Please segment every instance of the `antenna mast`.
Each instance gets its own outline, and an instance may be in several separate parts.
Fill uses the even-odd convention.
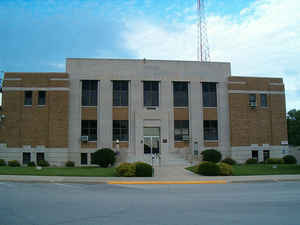
[[[210,61],[210,57],[208,41],[207,32],[207,26],[205,14],[205,0],[197,0],[197,12],[198,16],[197,35],[197,61],[203,62],[207,62]]]

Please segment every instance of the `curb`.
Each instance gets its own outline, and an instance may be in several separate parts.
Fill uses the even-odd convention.
[[[229,183],[225,180],[211,180],[207,181],[110,181],[106,183],[109,184],[121,184],[125,185],[138,184],[225,184]]]

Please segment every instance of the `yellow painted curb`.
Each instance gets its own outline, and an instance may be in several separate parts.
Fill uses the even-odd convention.
[[[208,180],[206,181],[112,181],[106,182],[109,184],[227,184],[227,181],[225,180]]]

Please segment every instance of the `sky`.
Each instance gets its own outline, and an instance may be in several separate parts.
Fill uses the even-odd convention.
[[[111,58],[189,60],[197,60],[196,29],[197,18],[196,13],[196,0],[47,0],[0,0],[0,71],[15,72],[58,72],[65,71],[65,58]],[[300,109],[300,0],[206,0],[207,29],[211,61],[231,62],[232,75],[267,77],[283,77],[286,90],[287,111],[294,108]]]

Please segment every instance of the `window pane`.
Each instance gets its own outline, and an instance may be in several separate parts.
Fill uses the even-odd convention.
[[[31,153],[29,152],[23,152],[23,164],[28,164],[31,160]]]
[[[37,153],[36,156],[36,161],[38,162],[42,160],[45,160],[44,153]]]
[[[188,106],[188,82],[173,82],[173,88],[174,102],[174,106],[180,107],[187,106]]]
[[[254,103],[252,104],[256,104],[256,94],[249,94],[249,104]]]
[[[202,82],[203,105],[205,107],[216,107],[217,105],[217,98],[216,87],[216,83],[210,82],[204,82],[203,84]]]
[[[263,107],[267,107],[268,106],[267,101],[267,95],[266,94],[262,94],[260,95],[261,99],[261,106]]]
[[[83,80],[82,83],[82,105],[85,106],[95,106],[97,105],[98,97],[98,81],[96,80]]]
[[[113,106],[128,106],[128,81],[113,81]]]
[[[88,136],[88,140],[90,141],[94,141],[97,140],[97,120],[82,120],[81,127],[81,136]]]
[[[157,81],[144,81],[144,106],[159,106],[159,82]]]
[[[204,123],[204,140],[218,140],[218,132],[217,121],[215,120],[205,120]]]
[[[25,91],[24,105],[32,105],[32,91]]]
[[[46,103],[46,92],[44,91],[39,91],[38,94],[38,105],[45,105]]]

